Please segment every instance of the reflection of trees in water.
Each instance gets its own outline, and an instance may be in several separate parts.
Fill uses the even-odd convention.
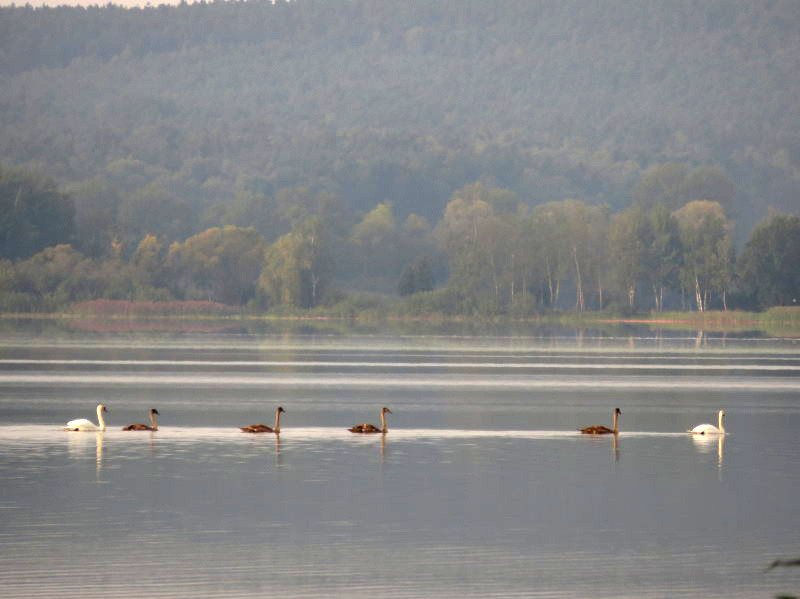
[[[83,331],[98,333],[152,332],[170,331],[181,332],[212,333],[220,333],[230,331],[232,327],[228,324],[222,323],[215,325],[205,321],[201,322],[186,320],[159,320],[135,319],[129,320],[80,319],[67,321],[70,327]]]

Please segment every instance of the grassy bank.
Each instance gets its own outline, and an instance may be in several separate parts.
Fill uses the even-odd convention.
[[[495,326],[524,329],[540,326],[556,326],[580,329],[605,329],[629,326],[646,326],[654,330],[674,330],[724,332],[756,331],[772,336],[800,337],[800,307],[776,307],[763,312],[727,311],[685,312],[653,312],[622,316],[618,314],[599,312],[549,312],[518,318],[503,316],[482,317],[434,313],[421,315],[411,315],[394,310],[394,304],[375,298],[355,300],[349,298],[343,302],[309,311],[283,308],[269,313],[254,312],[211,302],[138,302],[99,300],[75,304],[62,314],[13,315],[4,313],[3,318],[29,318],[92,321],[187,321],[208,319],[226,321],[319,323],[324,322],[335,327],[337,322],[343,326],[396,325],[424,330],[432,326],[477,327],[483,329]]]
[[[734,310],[729,311],[683,312],[654,312],[622,318],[610,318],[609,321],[642,324],[655,328],[675,330],[697,330],[727,332],[735,332],[751,330],[763,332],[773,336],[800,336],[800,307],[773,307],[764,312],[750,312]],[[581,318],[591,320],[598,317],[589,315]]]

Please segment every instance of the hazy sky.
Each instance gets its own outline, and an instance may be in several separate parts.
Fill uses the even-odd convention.
[[[107,5],[109,0],[28,0],[0,0],[0,6],[8,6],[12,5],[21,6],[28,4],[35,7],[48,6],[60,6],[64,5],[75,6],[92,6],[96,5],[103,6]],[[181,0],[154,0],[151,2],[144,0],[111,0],[114,5],[126,7],[141,7],[149,5],[156,6],[163,4],[179,4]],[[186,0],[190,3],[194,0]]]

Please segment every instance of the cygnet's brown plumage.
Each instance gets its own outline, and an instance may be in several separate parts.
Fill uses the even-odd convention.
[[[380,414],[381,424],[381,429],[371,424],[367,423],[358,424],[348,429],[350,432],[357,433],[384,433],[388,432],[388,427],[385,416],[386,413],[392,414],[391,410],[387,407],[383,407]]]
[[[126,426],[121,429],[124,431],[157,431],[158,429],[157,417],[160,413],[154,408],[149,411],[149,413],[151,424],[149,425],[139,423],[135,424],[131,424]]]
[[[263,424],[254,424],[239,428],[244,432],[251,433],[258,433],[275,432],[273,428]]]
[[[580,432],[584,434],[598,435],[603,434],[618,434],[618,420],[622,410],[616,407],[613,416],[613,429],[600,425],[590,426],[580,429]]]
[[[247,433],[271,433],[280,434],[280,414],[286,411],[281,407],[277,407],[275,414],[275,423],[273,428],[263,424],[256,424],[240,427],[240,430]]]

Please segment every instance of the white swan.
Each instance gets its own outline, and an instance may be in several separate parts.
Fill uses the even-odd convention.
[[[704,435],[707,434],[726,434],[724,426],[724,418],[725,414],[724,410],[720,410],[718,414],[718,426],[716,427],[710,424],[700,424],[687,432]]]
[[[95,430],[104,431],[105,429],[105,421],[103,417],[103,413],[108,411],[105,405],[99,404],[96,409],[97,411],[98,425],[87,419],[77,419],[69,421],[63,430],[70,431],[97,431]]]

